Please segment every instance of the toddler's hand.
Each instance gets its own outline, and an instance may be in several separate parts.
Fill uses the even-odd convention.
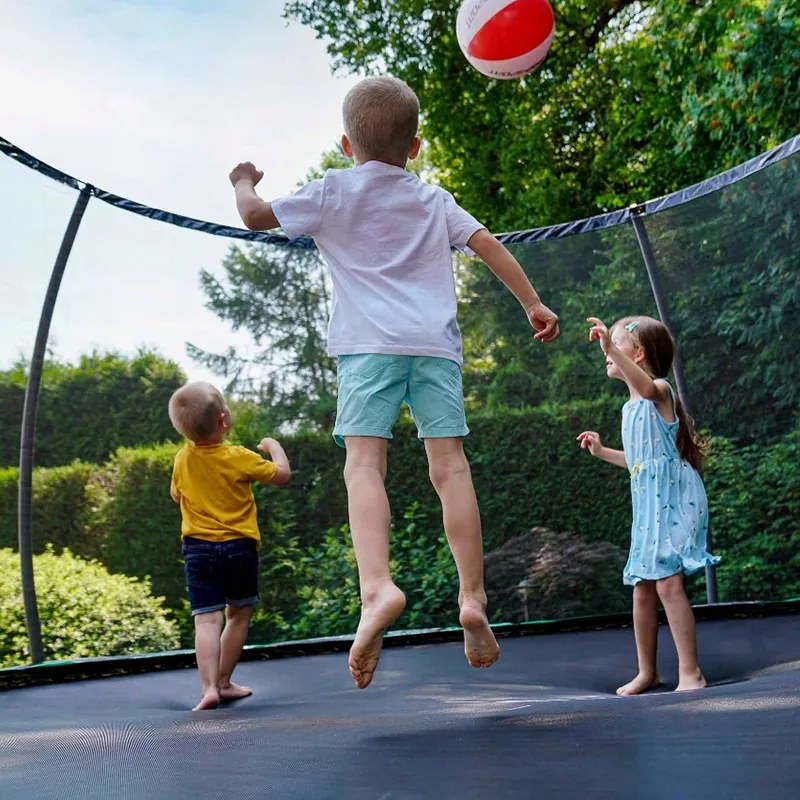
[[[554,312],[542,303],[540,301],[526,309],[527,316],[532,327],[538,331],[533,338],[545,342],[550,342],[556,339],[560,334],[559,325],[558,327],[559,317]]]
[[[607,354],[612,344],[608,329],[604,323],[599,318],[587,318],[587,322],[591,323],[592,327],[589,331],[589,342],[598,341],[604,354]]]
[[[591,455],[598,456],[603,447],[600,436],[597,432],[591,431],[584,431],[576,437],[582,449],[588,450]]]
[[[271,453],[273,447],[278,444],[277,440],[268,437],[262,439],[260,443],[257,445],[257,449],[263,452]]]
[[[250,162],[241,162],[233,169],[229,175],[230,182],[235,187],[240,180],[248,180],[252,182],[253,186],[257,185],[263,176],[264,172],[259,170]]]

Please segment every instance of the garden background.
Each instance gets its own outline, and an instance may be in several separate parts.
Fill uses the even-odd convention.
[[[333,67],[353,72],[389,71],[407,80],[420,94],[425,157],[417,167],[426,179],[441,183],[494,231],[527,229],[618,210],[715,175],[798,135],[800,68],[797,6],[790,3],[561,2],[556,9],[558,37],[545,67],[520,82],[489,82],[466,66],[454,40],[455,3],[287,3],[285,13],[326,37]],[[466,356],[465,387],[471,433],[466,442],[482,512],[491,619],[509,621],[627,610],[631,601],[619,578],[627,552],[630,507],[625,473],[587,457],[574,443],[580,430],[595,429],[617,447],[622,390],[607,381],[598,352],[586,343],[584,317],[656,312],[631,224],[512,247],[547,303],[561,313],[563,335],[552,347],[535,344],[515,302],[479,262],[456,261]],[[645,218],[669,299],[695,418],[713,440],[705,478],[711,506],[712,550],[724,557],[717,574],[721,601],[800,596],[800,391],[798,161],[796,153],[718,191]],[[134,353],[92,352],[69,364],[52,352],[45,369],[37,434],[34,511],[37,587],[48,659],[140,652],[192,645],[178,541],[179,514],[168,493],[172,459],[179,443],[165,413],[169,394],[186,379],[179,367],[151,350]],[[348,538],[341,452],[329,437],[335,403],[335,368],[323,351],[330,287],[315,252],[246,244],[231,247],[220,264],[196,265],[208,308],[251,344],[212,351],[187,343],[191,357],[216,373],[232,400],[235,424],[231,439],[252,447],[266,434],[283,440],[295,474],[288,488],[256,487],[264,545],[261,552],[263,598],[250,642],[352,633],[358,618],[357,577]],[[396,573],[410,600],[399,628],[455,625],[457,587],[421,445],[405,416],[390,446],[389,480]],[[16,466],[27,362],[23,358],[0,376],[0,537],[0,665],[26,663],[27,649],[16,548]],[[308,174],[345,164],[335,145]],[[705,598],[702,575],[690,582],[693,600]]]

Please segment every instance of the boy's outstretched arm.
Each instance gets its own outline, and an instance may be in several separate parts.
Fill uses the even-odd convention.
[[[273,211],[270,203],[260,198],[255,191],[255,187],[264,175],[263,171],[257,170],[251,162],[242,162],[231,171],[229,178],[235,190],[237,209],[243,222],[248,229],[256,231],[268,230],[279,227],[279,223]]]
[[[551,342],[560,335],[558,323],[559,317],[550,309],[544,305],[519,264],[512,254],[485,228],[475,232],[467,242],[467,246],[475,252],[512,293],[523,306],[531,324],[537,331],[534,337],[544,342]]]

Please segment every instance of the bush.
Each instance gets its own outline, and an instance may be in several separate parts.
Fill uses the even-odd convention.
[[[768,447],[750,446],[741,449],[724,439],[714,439],[705,477],[709,496],[710,514],[711,551],[724,557],[717,570],[720,598],[726,600],[782,599],[800,596],[800,425],[784,439]]]
[[[458,613],[457,606],[458,578],[454,562],[443,534],[422,516],[414,504],[404,512],[405,525],[401,531],[393,531],[390,535],[392,557],[391,566],[395,581],[406,592],[406,610],[397,623],[397,627],[407,629],[447,626],[457,624]],[[349,634],[355,632],[360,616],[360,599],[357,567],[347,524],[327,532],[321,545],[313,549],[304,557],[298,580],[301,605],[298,616],[289,621],[293,636],[299,638]]]
[[[179,643],[176,625],[164,607],[162,598],[154,598],[147,583],[126,576],[110,574],[99,562],[82,560],[66,549],[59,555],[49,547],[44,553],[33,557],[45,659],[58,660],[96,656],[119,655],[175,649]],[[0,632],[0,668],[29,662],[18,554],[4,548],[0,552],[0,618],[3,622]]]
[[[412,629],[458,625],[458,573],[444,533],[441,529],[440,514],[426,516],[415,503],[404,512],[405,526],[392,539],[392,571],[398,585],[406,592],[407,603],[400,627]]]
[[[607,542],[591,543],[575,533],[557,533],[538,526],[527,533],[513,538],[486,556],[486,582],[491,616],[494,621],[518,622],[530,619],[543,619],[625,611],[630,609],[630,592],[624,590],[621,577],[627,554],[621,549]],[[527,587],[521,591],[519,585],[525,579]]]
[[[18,492],[18,468],[14,467],[0,468],[0,547],[17,547],[17,514]]]
[[[359,584],[355,557],[350,543],[349,526],[344,524],[339,529],[328,529],[319,545],[310,549],[308,553],[302,557],[295,589],[299,601],[295,609],[295,615],[288,620],[288,632],[292,638],[312,638],[352,633],[356,629],[360,614]]]

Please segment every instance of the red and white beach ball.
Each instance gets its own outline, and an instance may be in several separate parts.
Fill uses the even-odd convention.
[[[518,78],[530,72],[540,65],[548,53],[554,35],[555,25],[554,15],[548,0],[464,0],[457,15],[456,28],[458,42],[466,58],[479,72],[492,78],[507,79]]]

